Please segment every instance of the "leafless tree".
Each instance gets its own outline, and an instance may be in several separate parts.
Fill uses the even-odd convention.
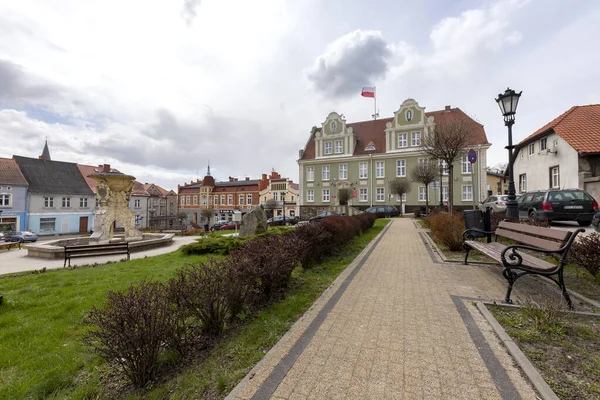
[[[205,223],[209,223],[210,219],[214,214],[214,210],[210,209],[202,209],[200,212],[201,217],[202,217],[205,222]]]
[[[425,185],[425,193],[426,209],[426,213],[429,213],[429,205],[428,190],[430,183],[434,182],[439,175],[437,164],[439,164],[434,160],[427,160],[424,162],[420,162],[411,172],[411,177],[414,181],[422,183]]]
[[[342,188],[338,190],[338,196],[339,204],[345,206],[345,214],[348,215],[348,203],[352,196],[352,189],[350,188]]]
[[[181,227],[185,227],[184,223],[185,221],[188,217],[186,213],[182,211],[181,211],[177,213],[177,218],[179,222]]]
[[[395,178],[390,181],[389,187],[390,193],[397,195],[400,199],[400,207],[399,212],[402,217],[402,196],[410,191],[410,183],[404,178]]]
[[[449,186],[448,203],[450,214],[453,210],[453,175],[454,163],[462,158],[468,151],[468,147],[476,142],[475,135],[478,123],[460,111],[452,111],[452,116],[447,116],[436,121],[432,131],[428,135],[424,135],[422,142],[423,151],[431,158],[447,163],[449,175]]]
[[[280,206],[278,202],[272,198],[264,202],[263,205],[264,208],[268,218],[272,218],[274,215],[274,210],[278,209]]]

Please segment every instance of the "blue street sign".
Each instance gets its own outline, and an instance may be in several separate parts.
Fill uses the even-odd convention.
[[[475,150],[471,149],[468,153],[468,159],[471,164],[475,163],[477,160],[477,154]]]

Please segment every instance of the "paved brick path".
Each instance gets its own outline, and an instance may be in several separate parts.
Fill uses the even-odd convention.
[[[456,296],[502,299],[506,286],[499,274],[487,268],[433,263],[416,228],[410,219],[395,219],[383,233],[362,265],[359,261],[368,253],[368,247],[252,371],[228,398],[321,399],[463,399],[536,398],[533,390],[525,381],[469,301],[464,301]],[[485,343],[475,343],[467,327],[467,319]],[[337,295],[340,299],[328,310]],[[488,354],[481,356],[487,347]]]

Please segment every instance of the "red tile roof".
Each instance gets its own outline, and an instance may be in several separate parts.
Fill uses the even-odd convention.
[[[96,194],[96,187],[97,181],[94,179],[87,176],[95,173],[102,172],[102,166],[96,166],[77,164],[77,166],[83,177],[91,190]],[[111,168],[111,171],[116,172],[121,172],[119,171]]]
[[[28,183],[15,160],[13,159],[0,158],[0,185],[4,184],[19,185],[28,185]]]
[[[516,147],[521,147],[537,138],[545,135],[553,131],[563,139],[576,150],[583,153],[600,153],[600,104],[580,106],[574,106],[520,142]]]
[[[346,123],[347,127],[352,127],[354,136],[358,139],[355,150],[353,155],[358,155],[384,153],[386,152],[385,139],[385,131],[386,123],[393,121],[393,117],[384,119],[374,120],[351,123]],[[485,132],[483,125],[475,121],[461,110],[458,108],[452,108],[448,110],[442,110],[430,112],[426,112],[427,117],[434,116],[434,122],[449,121],[459,118],[467,119],[473,122],[475,130],[474,144],[489,144]],[[300,160],[315,159],[315,142],[314,138],[315,132],[321,130],[318,127],[317,130],[312,132],[303,154]],[[364,149],[371,144],[375,146],[376,150],[368,151]]]

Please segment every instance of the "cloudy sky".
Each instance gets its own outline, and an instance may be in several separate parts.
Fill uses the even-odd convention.
[[[331,110],[344,114],[349,122],[371,119],[373,100],[360,97],[361,86],[377,85],[379,116],[389,117],[406,98],[414,98],[431,112],[447,105],[460,108],[484,124],[491,144],[489,166],[506,160],[506,129],[494,98],[508,86],[523,92],[514,128],[515,140],[522,139],[573,105],[600,103],[600,56],[596,42],[600,34],[600,5],[597,0],[504,0],[486,1],[308,0],[85,0],[0,0],[0,157],[40,155],[46,137],[53,159],[94,165],[107,163],[142,180],[170,188],[204,175],[209,160],[214,177],[224,181],[230,176],[255,178],[273,169],[297,181],[297,151],[305,146],[312,125],[320,125]]]

